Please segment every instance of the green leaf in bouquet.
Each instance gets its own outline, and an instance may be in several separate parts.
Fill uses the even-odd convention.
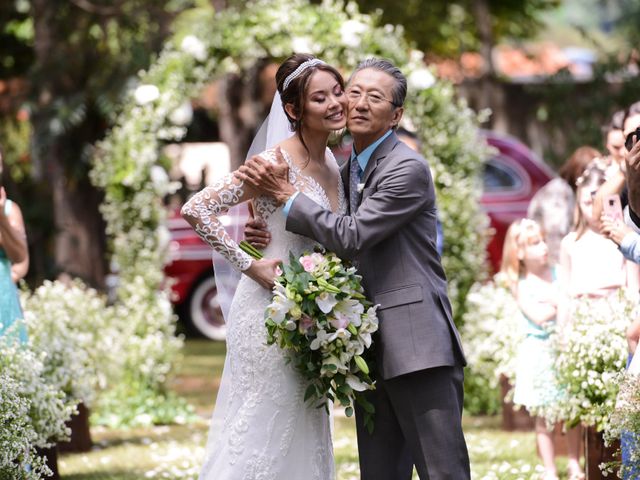
[[[304,395],[304,399],[305,403],[307,401],[311,398],[316,396],[316,388],[315,384],[311,383],[307,388]]]
[[[347,407],[351,405],[351,401],[349,397],[345,395],[340,395],[338,396],[340,405],[344,407]]]
[[[351,417],[353,415],[354,411],[352,407],[350,406],[345,409],[345,414],[347,417]]]
[[[302,304],[302,309],[305,313],[309,314],[314,312],[313,311],[315,306],[315,295],[308,295],[303,299]]]
[[[294,281],[296,273],[295,272],[289,264],[285,264],[283,268],[283,276],[287,283],[290,283]]]
[[[375,408],[374,408],[373,404],[366,399],[363,394],[359,393],[355,395],[356,402],[362,407],[365,412],[372,414],[375,412]]]
[[[348,384],[344,383],[337,387],[337,390],[347,396],[351,395],[353,394],[353,390]]]
[[[364,424],[367,430],[370,435],[373,434],[374,430],[374,426],[373,415],[367,412],[365,412],[364,419]]]

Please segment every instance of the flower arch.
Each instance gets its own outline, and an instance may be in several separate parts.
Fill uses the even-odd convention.
[[[467,291],[484,269],[486,217],[479,211],[480,186],[478,180],[485,149],[477,133],[477,115],[455,97],[452,85],[436,79],[424,65],[422,53],[412,49],[399,26],[379,25],[378,16],[361,14],[354,3],[330,0],[314,6],[303,0],[255,0],[241,12],[229,9],[218,13],[205,9],[189,12],[189,36],[177,35],[168,41],[155,63],[139,76],[139,83],[128,92],[123,110],[106,139],[97,145],[91,177],[94,184],[106,192],[101,211],[105,218],[115,263],[119,269],[118,305],[135,326],[136,337],[131,344],[131,372],[136,371],[140,359],[146,359],[141,381],[160,387],[173,355],[180,345],[173,335],[173,318],[167,296],[161,289],[167,234],[163,222],[165,215],[161,200],[172,188],[161,161],[160,148],[164,142],[180,140],[186,132],[181,108],[216,76],[246,70],[263,58],[282,59],[294,51],[312,53],[348,73],[366,56],[386,57],[399,66],[408,77],[409,89],[405,116],[414,127],[421,142],[422,152],[434,171],[445,238],[444,265],[450,280],[450,293],[458,319],[464,311],[464,301]]]

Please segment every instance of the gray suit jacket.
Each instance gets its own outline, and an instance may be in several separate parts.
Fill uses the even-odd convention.
[[[356,215],[341,216],[323,208],[303,194],[299,194],[291,205],[286,224],[287,230],[313,238],[342,258],[355,260],[368,297],[376,304],[380,304],[378,311],[380,327],[376,345],[378,371],[384,380],[408,373],[441,366],[458,366],[466,364],[458,332],[453,322],[450,303],[447,294],[447,282],[436,248],[436,210],[435,191],[428,164],[424,158],[401,142],[395,134],[391,134],[373,153],[362,177],[364,188]],[[341,176],[349,199],[349,162],[341,167]]]

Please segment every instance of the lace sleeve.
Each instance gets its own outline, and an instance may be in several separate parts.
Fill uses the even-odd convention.
[[[243,271],[250,267],[252,258],[239,248],[238,244],[234,241],[225,229],[219,217],[227,212],[229,208],[249,199],[242,182],[234,177],[233,174],[229,174],[196,194],[182,207],[181,214],[193,227],[197,234],[215,250],[222,255],[238,270]]]

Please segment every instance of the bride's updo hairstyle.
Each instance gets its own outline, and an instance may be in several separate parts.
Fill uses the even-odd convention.
[[[333,67],[323,62],[312,55],[308,54],[293,54],[282,63],[276,73],[275,77],[278,91],[282,100],[283,108],[287,104],[291,104],[296,118],[291,117],[285,109],[285,113],[290,124],[292,130],[299,133],[303,124],[304,112],[304,107],[309,81],[312,75],[319,70],[332,74],[343,90],[345,87],[344,80],[340,73]],[[302,144],[306,147],[302,138]]]

